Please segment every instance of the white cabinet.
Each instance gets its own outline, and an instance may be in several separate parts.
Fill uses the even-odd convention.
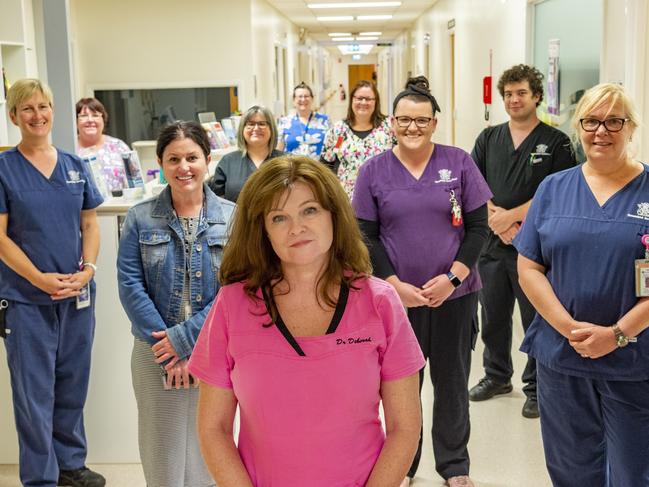
[[[32,5],[32,0],[0,0],[0,68],[7,80],[12,83],[19,79],[36,76],[36,60],[34,46],[34,35]],[[4,83],[1,79],[0,92],[0,146],[8,146],[17,144],[20,137],[19,131],[10,121],[6,105]]]

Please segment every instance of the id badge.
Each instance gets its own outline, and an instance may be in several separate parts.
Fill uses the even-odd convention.
[[[80,294],[76,298],[76,309],[79,310],[89,307],[91,303],[90,292],[90,285],[89,283],[80,289]]]
[[[635,262],[635,272],[636,294],[637,297],[645,297],[649,296],[649,259],[636,259]]]

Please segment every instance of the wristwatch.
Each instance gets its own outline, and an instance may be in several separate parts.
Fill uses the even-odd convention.
[[[618,323],[612,326],[614,333],[617,346],[621,348],[626,347],[630,343],[637,342],[637,338],[633,337],[629,337],[625,336],[621,329],[620,330]]]
[[[462,283],[462,281],[453,273],[448,271],[447,276],[454,288],[458,288]]]

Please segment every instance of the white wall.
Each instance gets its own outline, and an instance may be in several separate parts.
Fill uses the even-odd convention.
[[[456,145],[470,151],[478,134],[487,124],[484,119],[484,105],[482,101],[482,79],[489,74],[489,50],[493,51],[493,65],[494,89],[492,110],[489,123],[493,125],[507,120],[501,98],[496,92],[496,83],[500,73],[514,64],[525,62],[527,2],[522,0],[440,0],[419,18],[411,30],[414,34],[409,40],[412,45],[406,46],[402,40],[398,47],[401,52],[409,49],[415,52],[410,63],[414,75],[422,74],[425,64],[423,34],[430,34],[430,48],[431,90],[441,107],[440,122],[434,138],[441,143],[451,143],[451,75],[450,32],[447,28],[447,21],[455,18],[455,63]],[[397,76],[395,90],[399,91],[406,80]],[[398,74],[403,75],[403,67]]]

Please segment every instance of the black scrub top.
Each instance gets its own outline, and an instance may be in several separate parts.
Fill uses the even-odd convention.
[[[247,155],[245,157],[240,150],[225,155],[219,162],[213,175],[208,182],[209,186],[215,194],[233,202],[236,202],[243,186],[249,177],[257,168]],[[283,151],[273,150],[269,156],[265,161],[283,155]]]

